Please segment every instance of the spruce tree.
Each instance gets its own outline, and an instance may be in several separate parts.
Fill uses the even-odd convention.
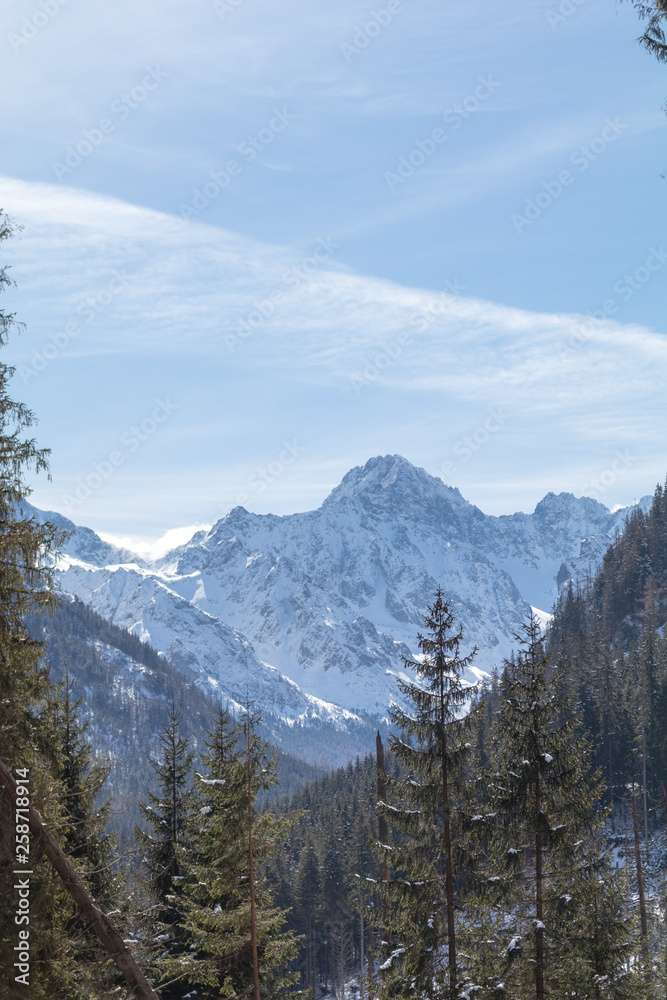
[[[108,776],[108,768],[95,761],[92,748],[87,738],[88,724],[81,721],[81,701],[75,697],[73,681],[67,672],[63,683],[54,690],[50,700],[56,739],[50,750],[54,758],[54,769],[63,789],[63,803],[67,824],[62,846],[79,867],[97,903],[110,909],[116,901],[118,892],[118,881],[114,872],[113,842],[107,830],[110,808],[109,802],[101,803],[100,797]]]
[[[347,892],[340,892],[346,881],[346,868],[340,842],[330,831],[322,863],[322,909],[324,940],[323,952],[325,979],[336,1000],[343,995],[346,973],[352,966],[353,945],[352,936],[352,915]]]
[[[302,939],[302,984],[310,993],[314,1000],[320,996],[320,936],[323,919],[322,904],[322,886],[319,860],[312,841],[308,841],[302,853],[297,870],[294,888],[295,916],[295,925]]]
[[[644,48],[661,62],[667,62],[667,0],[632,0],[640,16],[646,23],[640,41]]]
[[[478,817],[482,824],[491,823],[493,847],[485,884],[488,906],[504,905],[508,916],[496,938],[502,945],[491,979],[479,984],[493,996],[549,997],[562,996],[599,998],[635,995],[621,990],[618,970],[632,959],[632,943],[621,907],[610,908],[610,900],[619,901],[618,888],[600,836],[602,783],[593,769],[591,747],[581,734],[573,708],[560,704],[554,676],[558,668],[549,663],[537,618],[531,616],[520,636],[522,649],[505,668],[494,735],[492,789],[493,811],[486,817]]]
[[[472,748],[469,740],[472,718],[469,710],[477,689],[463,677],[475,654],[461,655],[463,635],[441,590],[424,617],[425,634],[418,636],[419,659],[405,661],[414,678],[398,681],[403,704],[392,706],[390,717],[402,736],[392,738],[391,748],[403,775],[388,782],[391,802],[379,802],[379,810],[395,833],[392,843],[379,845],[390,875],[380,888],[387,899],[383,908],[389,919],[390,954],[383,964],[383,997],[457,998],[460,982],[457,949],[456,893],[463,853],[463,833],[467,808],[466,767]]]
[[[631,822],[631,834],[629,839],[632,845],[631,849],[627,852],[627,859],[633,871],[639,920],[641,963],[645,978],[650,982],[652,960],[651,953],[648,896],[648,891],[646,875],[646,858],[642,843],[640,812],[640,803],[643,799],[642,786],[636,783],[629,783],[628,788],[629,810]]]
[[[650,994],[636,961],[637,922],[628,903],[630,896],[629,880],[625,872],[615,868],[603,836],[589,843],[589,863],[580,867],[577,888],[577,904],[571,918],[565,907],[566,918],[560,926],[566,943],[569,939],[570,950],[566,953],[571,959],[570,981],[583,997],[590,997],[594,1000],[650,1000]]]
[[[352,887],[350,894],[353,901],[353,916],[355,920],[355,955],[356,977],[359,984],[359,992],[360,1000],[364,1000],[368,995],[368,979],[372,972],[372,961],[373,943],[371,931],[371,917],[367,909],[367,894],[364,887],[367,880],[376,877],[376,851],[372,849],[373,835],[373,826],[364,820],[364,812],[361,805],[355,798],[353,802],[352,825],[349,838],[350,844],[349,858],[352,875]]]
[[[247,712],[239,732],[226,711],[221,709],[207,745],[203,772],[197,772],[194,807],[188,830],[188,848],[183,857],[183,888],[179,929],[181,944],[179,951],[164,957],[161,973],[166,980],[178,980],[181,997],[193,990],[198,998],[246,998],[275,1000],[290,993],[295,977],[290,969],[298,948],[294,934],[285,931],[286,914],[274,904],[263,868],[286,833],[286,823],[257,807],[258,794],[266,792],[275,781],[274,767],[265,744],[256,734],[257,717]]]
[[[29,408],[14,399],[9,388],[15,368],[0,361],[0,757],[14,775],[19,771],[29,789],[31,803],[39,812],[53,836],[65,839],[69,826],[64,790],[54,764],[52,749],[59,736],[48,706],[51,690],[42,659],[43,646],[32,637],[27,626],[28,615],[52,606],[51,571],[59,539],[55,527],[34,520],[24,502],[30,495],[25,476],[47,471],[49,452],[38,447],[30,432],[35,419]],[[25,860],[30,876],[31,959],[29,988],[15,980],[17,925],[13,922],[17,901],[13,890],[16,861],[14,802],[6,789],[0,787],[0,967],[3,971],[3,996],[10,1000],[30,994],[31,1000],[66,997],[70,1000],[86,1000],[103,994],[104,979],[95,963],[81,962],[73,926],[76,907],[32,837]],[[4,347],[16,323],[14,315],[0,307],[0,347]],[[13,232],[12,224],[0,210],[0,251]],[[0,262],[0,295],[12,283],[7,266]]]
[[[60,845],[75,866],[96,904],[106,912],[116,910],[116,924],[122,917],[118,908],[120,901],[120,879],[117,872],[118,860],[114,855],[114,843],[107,829],[110,805],[99,801],[109,770],[95,761],[92,748],[87,738],[87,725],[80,720],[81,703],[75,698],[71,678],[67,673],[63,683],[50,689],[44,718],[46,729],[42,734],[45,757],[50,761],[52,772],[60,787],[62,817]],[[72,912],[66,923],[66,931],[72,942],[72,955],[79,967],[86,970],[79,983],[82,996],[91,996],[95,993],[89,976],[92,968],[94,982],[103,990],[111,991],[118,982],[116,969],[109,963],[108,955],[101,949],[97,938],[77,913]]]
[[[157,790],[149,793],[148,801],[140,805],[148,830],[138,829],[137,836],[149,899],[147,931],[150,935],[153,947],[149,949],[149,960],[154,969],[161,996],[170,1000],[178,1000],[182,994],[180,980],[173,983],[168,961],[172,956],[180,954],[185,946],[181,928],[186,839],[190,809],[190,785],[192,758],[187,740],[181,735],[179,716],[172,704],[167,724],[159,739],[159,757],[151,762],[156,778]]]

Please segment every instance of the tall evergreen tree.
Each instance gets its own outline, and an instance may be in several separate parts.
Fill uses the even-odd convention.
[[[476,689],[463,677],[475,654],[461,655],[463,635],[441,590],[424,618],[425,634],[418,636],[420,659],[405,662],[415,678],[399,681],[403,704],[391,708],[392,721],[402,735],[391,739],[392,752],[402,768],[402,776],[388,783],[392,801],[378,804],[390,827],[397,832],[392,844],[379,845],[391,874],[383,889],[392,901],[385,911],[390,914],[391,953],[384,964],[383,997],[400,997],[457,998],[460,983],[457,947],[456,892],[463,852],[463,837],[468,803],[466,793],[466,764],[471,754],[470,731],[473,717],[469,711]]]
[[[642,846],[640,811],[639,801],[643,801],[643,787],[636,783],[630,783],[628,787],[629,809],[632,827],[631,838],[632,847],[628,854],[627,859],[634,873],[638,913],[639,917],[641,961],[645,978],[650,981],[652,962],[650,944],[649,912],[647,894],[646,869],[646,860]]]
[[[312,996],[313,1000],[317,1000],[320,995],[320,930],[323,920],[322,887],[319,859],[313,843],[309,840],[306,844],[301,856],[297,870],[294,891],[295,915],[295,925],[302,938],[302,983]]]
[[[177,1000],[182,994],[179,980],[173,983],[171,974],[165,974],[169,957],[180,954],[184,946],[180,925],[182,914],[186,837],[190,808],[190,786],[192,758],[187,740],[181,735],[179,716],[172,705],[167,725],[160,736],[159,757],[151,762],[155,772],[157,789],[149,794],[147,802],[140,805],[148,830],[138,829],[137,834],[149,897],[149,916],[147,927],[152,939],[149,959],[154,967],[162,997]]]
[[[63,683],[56,688],[50,700],[56,739],[51,748],[56,774],[63,787],[63,803],[67,824],[63,847],[83,873],[95,899],[100,905],[111,908],[117,898],[118,884],[114,869],[113,842],[107,831],[110,803],[100,803],[100,797],[108,775],[108,768],[95,761],[92,748],[87,738],[88,725],[80,720],[81,701],[76,698],[70,674],[66,673]]]
[[[61,792],[62,824],[60,839],[61,847],[75,866],[96,904],[106,911],[116,910],[118,924],[120,896],[120,879],[117,871],[118,859],[114,857],[114,843],[106,828],[109,815],[109,804],[99,801],[109,770],[95,761],[92,748],[87,738],[87,726],[79,720],[81,704],[75,697],[71,678],[67,673],[64,682],[49,691],[45,716],[49,728],[41,737],[45,741],[44,752],[50,763]],[[90,928],[77,913],[72,913],[66,924],[66,931],[72,942],[74,959],[81,968],[95,968],[94,979],[103,990],[118,988],[117,973]],[[88,976],[80,985],[83,996],[93,993]]]
[[[340,892],[346,881],[346,869],[342,846],[331,830],[327,839],[322,864],[322,908],[324,939],[323,946],[323,963],[325,978],[336,1000],[343,997],[346,973],[352,967],[353,953],[352,912],[349,893]]]
[[[290,993],[295,976],[289,971],[298,946],[294,935],[284,930],[287,915],[275,905],[263,870],[266,862],[286,833],[286,823],[257,808],[258,795],[268,790],[276,779],[266,746],[256,733],[257,718],[247,712],[240,732],[222,708],[207,744],[203,773],[196,773],[195,805],[188,831],[188,850],[184,855],[182,913],[180,920],[180,949],[164,957],[161,970],[166,981],[174,979],[183,997],[193,990],[199,998],[246,998],[275,1000]]]
[[[51,572],[59,535],[52,525],[39,523],[28,514],[24,502],[31,492],[25,482],[28,474],[47,471],[48,451],[39,448],[30,434],[34,419],[30,410],[11,396],[10,383],[15,369],[0,361],[0,758],[29,788],[31,803],[39,812],[53,836],[63,840],[71,828],[65,790],[54,763],[53,747],[60,735],[49,708],[50,684],[41,660],[43,646],[32,638],[26,624],[27,615],[52,604]],[[87,1000],[104,994],[104,976],[99,976],[97,963],[82,962],[74,927],[75,907],[69,895],[32,837],[27,842],[31,852],[25,855],[26,870],[30,870],[31,956],[29,986],[15,980],[17,929],[14,919],[17,900],[13,890],[16,862],[14,803],[7,789],[0,787],[0,967],[3,971],[3,996],[10,1000],[30,994],[31,1000],[66,997],[70,1000]],[[15,316],[0,307],[0,346],[5,346],[15,324]],[[8,218],[0,211],[0,252],[14,231]],[[7,266],[0,263],[0,295],[12,283]]]
[[[515,659],[506,665],[495,732],[492,788],[494,835],[493,862],[486,876],[489,902],[505,903],[507,915],[500,938],[504,942],[499,964],[495,967],[496,983],[479,984],[492,990],[491,995],[516,995],[537,1000],[558,996],[602,998],[634,995],[627,980],[620,986],[619,969],[631,961],[632,949],[621,909],[610,910],[610,902],[618,899],[617,884],[599,837],[602,785],[592,766],[591,747],[581,735],[573,710],[564,713],[554,676],[558,669],[549,663],[537,618],[531,616],[521,634],[522,647]],[[626,945],[623,952],[617,930]]]

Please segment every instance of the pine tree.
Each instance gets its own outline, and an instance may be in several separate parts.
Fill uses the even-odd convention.
[[[363,820],[364,812],[355,795],[352,814],[353,823],[349,836],[350,849],[349,856],[353,887],[351,894],[353,901],[353,914],[356,924],[355,962],[360,1000],[365,1000],[368,994],[368,980],[372,970],[370,956],[373,950],[371,930],[371,915],[367,910],[367,895],[364,886],[368,879],[376,879],[376,852],[372,849],[373,835],[373,826]]]
[[[324,939],[324,968],[326,980],[336,998],[342,997],[344,988],[346,972],[352,968],[352,957],[353,949],[351,928],[352,916],[347,893],[340,892],[346,881],[346,874],[343,854],[340,843],[331,830],[324,852],[322,866],[322,907]]]
[[[34,421],[32,412],[9,393],[14,368],[0,362],[0,758],[14,774],[18,767],[27,779],[31,800],[54,837],[65,837],[69,825],[63,786],[54,768],[52,746],[58,735],[47,707],[51,690],[42,659],[43,646],[31,636],[26,623],[29,614],[52,606],[51,570],[60,536],[53,526],[36,522],[24,503],[30,494],[25,475],[47,471],[48,451],[39,448],[29,433]],[[31,842],[25,865],[31,870],[31,953],[29,994],[32,1000],[66,996],[70,1000],[89,1000],[103,991],[96,964],[79,962],[78,943],[72,932],[75,909],[71,898],[35,842]],[[0,788],[0,967],[4,971],[3,998],[25,997],[26,986],[15,981],[17,929],[13,919],[17,901],[12,887],[15,881],[14,804],[6,788]],[[0,346],[4,346],[15,325],[15,316],[0,307]],[[14,231],[7,217],[0,211],[0,248]],[[0,264],[0,294],[11,284],[7,267]]]
[[[613,866],[606,843],[601,838],[590,845],[590,856],[595,862],[580,867],[577,889],[578,904],[571,919],[569,914],[561,926],[565,941],[569,940],[572,965],[571,981],[575,983],[581,996],[589,996],[594,1000],[649,1000],[650,996],[635,961],[637,934],[636,921],[628,905],[630,894],[629,883],[625,873]]]
[[[397,705],[391,709],[392,721],[403,735],[391,739],[391,747],[404,775],[388,782],[393,801],[380,803],[380,810],[396,833],[393,843],[379,846],[391,874],[382,889],[390,901],[384,909],[390,916],[391,953],[383,965],[383,997],[456,998],[460,983],[457,951],[456,892],[462,873],[456,866],[463,856],[463,833],[466,811],[466,764],[472,748],[469,740],[472,718],[468,711],[476,691],[463,677],[475,654],[461,656],[462,633],[441,591],[423,619],[427,634],[418,636],[420,659],[405,662],[416,679],[399,681],[400,693],[411,709]]]
[[[42,733],[45,756],[50,760],[54,776],[60,785],[62,812],[61,846],[75,866],[96,904],[106,911],[117,909],[120,899],[120,886],[113,841],[106,829],[110,804],[98,802],[107,777],[107,768],[95,762],[91,746],[86,737],[87,725],[79,720],[81,704],[74,696],[71,678],[67,673],[64,681],[49,692],[45,717],[46,732]],[[72,939],[73,955],[77,965],[89,971],[94,967],[93,980],[104,990],[111,990],[118,981],[115,968],[109,965],[108,955],[100,949],[99,941],[78,914],[72,913],[66,924],[67,935]],[[84,976],[80,988],[83,996],[91,996],[94,991],[89,976]]]
[[[655,580],[651,579],[645,590],[643,601],[641,630],[634,660],[635,682],[630,703],[635,724],[635,740],[640,759],[640,777],[642,788],[642,821],[644,841],[648,844],[650,829],[650,814],[653,807],[652,802],[657,792],[655,762],[660,746],[664,741],[664,733],[657,724],[656,711],[659,691],[660,649],[658,630],[658,590]]]
[[[296,936],[284,930],[287,915],[274,904],[264,872],[264,865],[286,833],[286,824],[267,812],[258,812],[257,796],[270,788],[276,777],[264,743],[256,734],[257,718],[248,712],[239,733],[225,710],[220,710],[214,730],[208,740],[203,773],[196,773],[195,807],[188,831],[189,847],[184,856],[182,912],[180,920],[181,950],[164,957],[162,972],[165,979],[177,978],[182,996],[194,989],[199,998],[279,998],[289,994],[295,977],[289,969],[297,950]]]
[[[294,890],[295,912],[295,925],[302,938],[302,983],[315,1000],[319,997],[320,991],[319,973],[320,969],[320,929],[323,921],[322,904],[322,884],[319,860],[313,843],[309,840],[303,850],[297,870]]]
[[[176,1000],[182,995],[179,981],[172,983],[171,969],[168,965],[169,957],[182,953],[184,940],[180,927],[182,916],[186,834],[190,811],[190,785],[192,758],[187,740],[181,735],[179,716],[172,705],[167,725],[160,735],[160,754],[157,760],[151,761],[157,780],[157,791],[149,793],[148,802],[140,805],[149,830],[137,829],[137,840],[142,853],[142,860],[150,902],[148,929],[154,945],[150,958],[163,999]]]
[[[631,783],[628,787],[628,793],[632,831],[631,836],[632,848],[628,858],[635,877],[636,894],[640,929],[640,940],[641,962],[645,977],[650,981],[651,965],[649,915],[647,892],[645,856],[642,847],[640,812],[639,802],[643,799],[643,789],[639,784]]]
[[[63,804],[67,821],[67,827],[62,846],[79,867],[96,901],[102,906],[111,908],[117,900],[118,882],[114,873],[113,842],[107,830],[110,807],[109,802],[100,804],[99,799],[108,775],[108,768],[96,762],[87,735],[88,725],[80,721],[81,701],[75,698],[71,676],[67,673],[63,682],[53,693],[50,700],[56,739],[50,749],[53,755],[55,771],[63,790]]]
[[[667,0],[633,0],[634,5],[642,19],[646,21],[646,25],[640,39],[641,45],[661,62],[667,62]]]
[[[598,831],[604,815],[600,805],[603,789],[598,775],[593,771],[591,747],[581,735],[572,707],[565,711],[556,694],[555,672],[546,655],[539,622],[532,616],[522,630],[520,654],[505,666],[494,743],[492,862],[485,883],[489,904],[503,902],[512,921],[505,921],[502,932],[503,948],[494,970],[497,981],[480,984],[491,990],[490,996],[512,994],[543,1000],[546,996],[599,997],[627,995],[616,988],[619,966],[632,958],[632,942],[625,938],[626,949],[621,955],[617,939],[605,923],[612,915],[608,902],[618,891]],[[616,907],[614,919],[623,925],[622,914]],[[605,983],[611,991],[602,992]]]
[[[181,849],[188,815],[188,792],[192,757],[186,739],[180,734],[180,721],[173,705],[167,724],[160,736],[160,757],[150,762],[156,774],[158,791],[149,793],[148,803],[142,805],[142,812],[150,828],[150,832],[138,830],[138,837],[144,853],[143,858],[149,885],[164,911],[164,918],[168,921],[171,908],[166,899],[173,889],[173,880],[181,874]]]

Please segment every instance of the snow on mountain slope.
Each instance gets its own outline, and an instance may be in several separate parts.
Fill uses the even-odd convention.
[[[239,708],[249,700],[262,708],[269,726],[277,720],[289,727],[323,725],[344,731],[363,727],[358,715],[303,692],[293,681],[285,677],[274,667],[258,660],[251,643],[242,635],[205,611],[186,601],[162,579],[135,564],[113,565],[100,568],[65,554],[58,563],[58,575],[61,589],[87,603],[106,619],[126,629],[167,656],[171,664],[178,669],[186,669],[202,676],[202,686]],[[274,731],[277,741],[281,742],[279,733]]]
[[[445,586],[474,641],[497,659],[509,649],[510,637],[527,609],[508,574],[494,565],[474,542],[474,527],[467,518],[484,519],[457,493],[401,460],[381,460],[349,473],[318,511],[287,517],[257,516],[238,507],[213,527],[204,540],[181,550],[174,561],[168,555],[160,565],[173,587],[190,603],[223,619],[251,638],[260,655],[320,696],[346,706],[379,713],[385,709],[395,684],[393,676],[414,645],[423,610],[439,584]]]
[[[51,523],[65,536],[61,548],[62,553],[96,567],[103,567],[109,564],[131,562],[143,565],[143,559],[127,549],[119,548],[103,540],[91,529],[77,525],[67,518],[56,512],[39,510],[29,503],[23,500],[18,509],[21,516],[34,518],[38,523]]]
[[[519,513],[487,519],[486,547],[493,561],[511,575],[521,593],[531,604],[547,611],[551,609],[558,593],[560,579],[582,579],[595,572],[604,554],[626,515],[613,515],[604,505],[590,498],[578,498],[568,493],[549,493],[537,505],[533,514]]]
[[[511,651],[517,628],[532,606],[549,611],[562,579],[578,578],[595,569],[628,512],[613,513],[594,500],[548,494],[531,514],[490,517],[465,500],[459,492],[398,456],[377,457],[349,472],[317,511],[287,516],[255,515],[238,506],[213,526],[152,564],[113,548],[86,529],[73,529],[59,575],[62,587],[93,606],[101,614],[141,635],[178,664],[197,670],[207,682],[238,702],[249,696],[269,714],[294,726],[318,719],[342,728],[356,723],[351,713],[383,714],[395,690],[395,674],[402,669],[402,658],[414,649],[423,610],[440,584],[452,601],[465,628],[466,646],[479,646],[478,668],[489,670]]]

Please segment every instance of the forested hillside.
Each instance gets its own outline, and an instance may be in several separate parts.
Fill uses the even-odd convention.
[[[73,699],[80,703],[78,713],[88,728],[88,738],[94,746],[96,759],[109,769],[105,792],[111,801],[109,816],[111,829],[126,843],[131,839],[140,816],[138,803],[144,799],[150,788],[150,775],[143,765],[156,751],[160,732],[166,725],[172,705],[182,719],[183,734],[190,742],[194,753],[203,751],[205,735],[213,723],[217,708],[215,699],[197,687],[195,675],[182,668],[176,669],[150,646],[128,632],[108,622],[80,601],[62,599],[45,613],[28,617],[31,634],[44,642],[45,658],[53,681],[57,683],[68,681]],[[276,750],[278,784],[276,794],[288,794],[317,776],[318,769]]]
[[[665,628],[667,617],[667,497],[662,486],[658,486],[649,512],[637,511],[632,515],[623,534],[610,546],[598,575],[589,587],[576,591],[569,588],[562,597],[550,633],[550,642],[564,694],[576,702],[593,743],[596,762],[604,774],[610,799],[617,805],[625,801],[628,782],[640,782],[646,791],[644,820],[650,828],[662,820],[667,802],[667,643]]]
[[[319,997],[324,989],[340,996],[348,979],[367,975],[372,933],[366,914],[368,878],[376,878],[380,865],[374,847],[377,836],[377,775],[375,758],[368,757],[322,778],[306,787],[284,805],[294,821],[284,848],[270,865],[270,875],[280,901],[289,911],[289,924],[302,939],[297,964],[303,986]]]

